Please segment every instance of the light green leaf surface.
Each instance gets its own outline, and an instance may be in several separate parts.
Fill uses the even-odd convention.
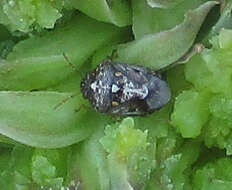
[[[100,125],[107,121],[105,117],[96,113],[92,110],[88,110],[87,108],[79,108],[83,102],[82,98],[79,96],[71,99],[67,102],[59,107],[55,111],[54,107],[70,95],[69,93],[45,92],[6,92],[2,91],[0,94],[0,133],[24,144],[37,147],[50,148],[55,148],[67,146],[79,142],[87,137]]]
[[[212,7],[218,3],[214,1],[209,1],[194,10],[188,11],[185,18],[184,22],[170,30],[165,31],[155,34],[150,34],[132,42],[118,46],[118,61],[134,64],[138,64],[146,66],[156,70],[163,68],[178,60],[182,56],[185,54],[192,45],[197,34],[205,18]]]
[[[214,162],[208,163],[206,164],[202,167],[197,170],[194,176],[193,181],[194,185],[193,183],[194,190],[227,190],[231,189],[232,181],[231,168],[232,170],[232,162],[231,158],[220,158]]]
[[[118,28],[111,25],[98,22],[83,15],[75,16],[72,21],[63,27],[54,30],[41,37],[38,36],[22,41],[15,46],[12,53],[8,56],[8,60],[6,62],[2,61],[0,63],[0,90],[21,90],[44,89],[50,86],[54,86],[63,81],[72,75],[76,74],[77,75],[64,58],[62,54],[65,53],[70,61],[75,65],[79,66],[84,63],[93,52],[97,49],[108,43],[112,43],[124,38],[126,36],[127,28]],[[79,86],[78,81],[77,84]]]
[[[106,158],[106,154],[102,146],[99,141],[100,138],[104,135],[103,130],[103,126],[97,130],[93,135],[84,142],[81,144],[74,146],[73,145],[72,151],[73,153],[71,158],[70,158],[68,171],[68,175],[70,179],[70,180],[77,181],[82,181],[82,185],[85,190],[106,190],[110,189],[110,179]]]
[[[53,1],[41,0],[2,0],[0,3],[0,23],[7,25],[10,30],[13,31],[20,31],[26,33],[33,31],[34,27],[37,25],[42,28],[53,28],[57,19],[59,19],[62,15],[59,9],[57,9],[56,5],[54,5]],[[58,1],[64,1],[62,0],[55,0]]]
[[[232,90],[231,87],[232,83],[231,78],[232,73],[231,62],[231,57],[232,39],[231,37],[232,31],[230,30],[223,29],[218,36],[216,36],[212,39],[213,47],[210,49],[205,49],[202,53],[195,56],[186,64],[185,69],[185,76],[187,80],[193,84],[198,90],[203,91],[207,90],[212,93],[222,93],[229,98],[232,94]]]
[[[168,0],[146,0],[149,6],[153,7],[152,8],[156,7],[159,8],[170,8],[175,6],[184,1],[185,0],[170,0],[172,1]]]
[[[139,39],[148,34],[154,34],[160,32],[164,30],[168,30],[183,22],[184,18],[184,15],[190,10],[192,10],[196,8],[205,2],[207,1],[205,0],[193,0],[189,1],[177,0],[168,1],[170,0],[162,0],[163,3],[168,3],[173,4],[172,6],[167,9],[153,8],[149,6],[149,3],[146,3],[146,0],[133,0],[132,2],[133,18],[133,24],[132,28],[136,39]],[[158,0],[152,0],[155,1],[160,1]]]
[[[107,162],[109,170],[111,189],[114,190],[121,189],[130,190],[133,186],[142,188],[145,184],[145,182],[149,180],[151,171],[155,168],[156,164],[155,159],[155,145],[148,142],[147,135],[147,130],[143,131],[139,129],[134,128],[134,122],[133,118],[129,117],[122,120],[121,124],[110,125],[106,126],[105,131],[105,135],[100,140],[100,142],[103,146],[105,151],[108,153],[107,158]]]
[[[171,187],[176,190],[189,190],[191,189],[190,180],[190,175],[187,171],[188,169],[191,170],[191,165],[196,162],[197,159],[199,155],[200,142],[188,141],[182,145],[180,152],[171,156],[165,160],[161,166],[161,168],[164,168],[163,174],[161,178],[162,182],[168,187]]]
[[[57,177],[56,174],[56,167],[50,163],[49,162],[47,158],[42,156],[35,156],[37,157],[33,157],[32,166],[32,175],[33,181],[40,185],[44,185],[54,187],[61,187],[63,182],[63,178],[61,177]]]
[[[131,24],[131,11],[129,2],[125,0],[76,0],[72,0],[71,2],[73,6],[74,7],[79,10],[91,17],[97,20],[112,23],[116,25],[121,27],[124,26]]]
[[[210,11],[217,2],[203,0],[67,0],[0,0],[0,22],[13,30],[33,31],[30,35],[22,37],[22,32],[13,32],[12,35],[21,36],[12,38],[0,25],[0,44],[0,55],[5,59],[14,44],[8,42],[18,42],[6,60],[0,60],[0,190],[58,190],[68,189],[101,190],[230,190],[232,182],[232,162],[230,157],[232,153],[232,82],[231,78],[232,74],[232,31],[221,27],[231,27],[231,0],[221,1],[221,17],[219,4]],[[111,55],[113,50],[118,48],[118,54],[114,55],[120,62],[140,64],[155,69],[166,68],[163,76],[167,81],[172,92],[172,100],[160,110],[152,114],[141,117],[119,118],[96,113],[82,97],[80,91],[80,82],[86,72],[91,71],[107,56]],[[197,41],[210,39],[211,47],[194,56],[184,65],[165,67],[183,56],[194,43],[197,34]],[[56,109],[53,108],[74,92],[80,93]],[[78,72],[74,71],[63,57],[64,52],[72,64],[77,67]],[[131,24],[132,28],[119,28]],[[117,45],[135,39],[127,44]],[[131,23],[131,9],[133,13],[133,19]],[[44,30],[37,33],[34,29]],[[84,16],[81,12],[93,18]],[[51,28],[47,32],[44,28]],[[61,15],[66,17],[59,19]]]
[[[173,125],[178,129],[183,137],[188,138],[194,138],[201,134],[201,130],[202,128],[207,121],[209,116],[208,101],[209,98],[207,94],[202,93],[198,93],[198,92],[193,90],[189,90],[187,91],[183,91],[176,99],[173,112],[171,117]]]

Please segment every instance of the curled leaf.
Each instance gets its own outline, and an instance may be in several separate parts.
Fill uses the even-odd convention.
[[[181,1],[176,4],[175,3],[176,1],[169,2],[175,4],[173,6],[166,9],[154,8],[150,7],[145,1],[146,0],[133,0],[132,2],[133,20],[133,32],[136,40],[148,34],[153,34],[166,30],[168,30],[183,22],[184,18],[184,15],[190,10],[196,9],[198,7],[208,0]],[[165,0],[161,2],[166,2],[166,0]],[[156,1],[158,0],[153,0]]]
[[[117,52],[119,61],[134,64],[140,64],[157,70],[165,67],[176,61],[185,54],[192,45],[199,30],[205,18],[212,7],[218,3],[214,1],[210,1],[205,3],[196,9],[192,10],[187,13],[184,22],[170,30],[164,31],[159,33],[146,35],[139,39],[119,46]]]

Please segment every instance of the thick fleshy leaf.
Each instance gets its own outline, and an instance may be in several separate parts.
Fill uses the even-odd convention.
[[[148,130],[143,131],[139,129],[134,128],[134,122],[133,118],[129,117],[122,120],[121,124],[109,125],[104,129],[105,135],[100,140],[100,142],[103,146],[106,152],[108,153],[107,160],[109,172],[111,188],[113,190],[122,189],[126,190],[139,189],[143,189],[145,182],[149,180],[151,172],[156,166],[155,155],[155,145],[149,143],[147,138]]]
[[[65,148],[61,149],[35,149],[31,161],[32,168],[31,166],[31,174],[33,181],[34,182],[41,186],[46,186],[48,190],[50,188],[49,187],[53,189],[59,189],[64,185],[64,181],[67,171],[67,163],[66,161],[70,154],[70,148]]]
[[[19,144],[17,142],[12,139],[1,134],[0,135],[0,142],[3,143],[12,145]]]
[[[0,62],[0,90],[21,90],[44,89],[50,86],[54,86],[68,78],[72,74],[76,74],[64,58],[63,53],[65,53],[70,61],[74,64],[79,66],[84,63],[95,50],[108,43],[117,41],[126,35],[127,29],[123,28],[118,28],[108,24],[101,23],[82,15],[73,18],[71,22],[67,23],[64,27],[58,28],[48,33],[41,37],[38,36],[22,41],[16,45],[12,53],[8,57],[8,62]]]
[[[181,134],[183,137],[188,138],[194,138],[200,135],[202,127],[205,125],[208,120],[209,115],[209,111],[208,106],[209,97],[207,93],[198,93],[197,91],[191,90],[187,90],[189,91],[183,91],[176,99],[173,113],[172,113],[171,117],[173,125],[177,127],[177,129]]]
[[[165,31],[155,34],[150,34],[132,42],[118,46],[118,61],[134,64],[140,64],[151,68],[157,70],[165,67],[176,61],[185,54],[192,45],[197,34],[205,18],[212,7],[218,3],[214,1],[209,1],[194,10],[188,11],[185,18],[184,22],[170,30]]]
[[[71,94],[67,93],[45,92],[6,92],[2,91],[0,94],[0,133],[24,144],[37,147],[48,148],[54,148],[67,146],[80,141],[86,138],[93,132],[95,128],[104,123],[105,116],[95,113],[95,111],[89,110],[85,107],[81,108],[80,107],[83,102],[82,98],[79,95],[71,99],[56,109],[54,107]]]
[[[100,21],[109,22],[121,27],[122,26],[126,26],[130,24],[131,24],[131,10],[129,4],[129,2],[124,0],[123,1],[119,0],[72,0],[71,2],[73,6],[74,7],[79,10],[83,12],[89,16]]]
[[[193,177],[192,176],[193,182],[193,188],[197,190],[199,189],[204,190],[227,190],[231,189],[232,183],[232,176],[230,170],[231,172],[232,166],[232,161],[230,157],[222,157],[218,159],[217,158],[214,162],[210,162],[205,164],[196,170],[196,171]]]
[[[153,7],[152,8],[156,7],[159,8],[170,8],[175,6],[184,1],[185,0],[171,0],[173,1],[167,0],[146,0],[149,6]]]
[[[35,0],[18,0],[20,1],[13,0],[7,1],[9,0],[4,0],[0,2],[0,23],[4,24],[5,25],[12,31],[18,31],[26,33],[33,31],[33,29],[49,28],[49,29],[53,28],[55,24],[57,19],[58,19],[62,16],[61,11],[64,5],[64,0],[56,0],[55,3],[53,1]],[[58,4],[62,4],[59,7]]]
[[[207,90],[212,93],[222,93],[226,96],[232,96],[232,91],[231,84],[232,86],[231,75],[232,75],[231,60],[232,37],[232,31],[225,29],[220,31],[219,35],[213,38],[213,45],[212,49],[205,49],[202,53],[195,56],[185,65],[185,76],[186,80],[192,83],[198,90],[203,91]]]
[[[113,41],[109,41],[107,45],[104,47],[98,49],[88,61],[88,64],[87,62],[80,67],[79,67],[77,72],[73,72],[66,80],[64,80],[56,85],[49,88],[47,90],[53,91],[66,92],[76,92],[80,91],[80,82],[83,78],[85,73],[89,72],[95,69],[97,66],[99,64],[105,59],[109,56],[111,56],[114,49],[116,49],[116,45],[125,41],[126,40],[128,40],[126,35],[124,38],[118,38],[117,40]]]
[[[164,168],[162,173],[161,180],[164,186],[171,186],[174,188],[172,189],[181,190],[191,189],[190,180],[189,181],[190,177],[191,174],[186,169],[190,169],[192,164],[196,161],[199,155],[200,149],[200,143],[196,141],[188,141],[183,144],[182,145],[181,149],[178,153],[171,156],[162,162],[161,168]]]
[[[106,155],[106,154],[102,146],[99,142],[99,139],[105,134],[103,133],[104,129],[103,126],[102,128],[98,128],[98,130],[89,138],[84,142],[83,143],[76,146],[73,146],[72,149],[73,154],[69,162],[70,167],[68,168],[68,172],[69,180],[74,181],[81,181],[81,188],[85,189],[86,190],[107,190],[111,189],[110,186],[110,178],[107,164]]]
[[[184,16],[188,10],[192,9],[191,10],[196,8],[208,0],[203,0],[185,1],[181,0],[171,1],[168,0],[170,4],[174,3],[172,7],[167,9],[153,8],[149,6],[146,2],[146,0],[133,0],[132,2],[133,20],[133,32],[137,40],[147,34],[157,33],[161,31],[170,29],[183,22],[184,18]],[[168,1],[162,0],[163,4],[164,3]],[[152,1],[156,1],[158,0],[154,0]]]

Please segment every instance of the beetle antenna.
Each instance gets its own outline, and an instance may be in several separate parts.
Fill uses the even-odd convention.
[[[74,71],[79,72],[75,66],[75,65],[71,63],[71,62],[65,53],[63,51],[63,56],[66,61],[69,65],[70,66],[71,66]]]
[[[75,94],[73,94],[69,96],[64,99],[54,107],[54,110],[56,110],[62,105],[68,101],[72,98],[78,95],[77,93]]]

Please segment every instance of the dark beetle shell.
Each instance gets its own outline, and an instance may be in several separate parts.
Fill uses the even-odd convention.
[[[169,88],[166,82],[162,80],[160,76],[151,70],[145,67],[125,64],[112,62],[111,60],[106,60],[98,66],[93,72],[87,74],[81,83],[81,88],[84,98],[88,99],[94,108],[98,111],[102,113],[114,114],[119,115],[142,115],[153,112],[159,109],[169,101],[171,96]]]

